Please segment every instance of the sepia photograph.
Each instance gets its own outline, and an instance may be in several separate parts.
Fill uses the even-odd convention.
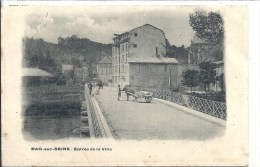
[[[4,25],[3,23],[4,36],[2,72],[5,78],[3,87],[4,107],[1,113],[3,130],[2,137],[4,141],[4,164],[14,166],[38,166],[125,165],[139,165],[143,166],[156,165],[186,166],[231,165],[239,166],[248,164],[248,47],[248,13],[246,6],[167,5],[135,4],[113,3],[108,6],[101,2],[96,5],[76,6],[32,6],[5,6],[3,11]]]
[[[225,131],[225,122],[227,117],[225,96],[224,43],[224,20],[222,15],[217,11],[199,9],[195,10],[186,9],[175,11],[166,11],[162,8],[154,10],[141,10],[121,12],[99,12],[67,14],[62,12],[48,13],[34,12],[25,19],[26,25],[25,36],[23,40],[23,108],[24,124],[23,129],[26,139],[57,139],[71,137],[97,138],[134,139],[138,140],[149,139],[184,139],[205,140],[223,135]]]

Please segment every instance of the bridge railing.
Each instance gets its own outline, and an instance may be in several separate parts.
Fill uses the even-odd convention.
[[[176,92],[175,92],[168,90],[148,89],[143,89],[153,93],[153,97],[169,101],[173,102],[186,107],[190,108],[209,115],[225,120],[226,120],[227,115],[226,110],[226,104],[224,103],[214,101],[201,98]]]
[[[85,91],[87,110],[89,119],[90,137],[99,138],[111,138],[112,136],[111,132],[110,131],[103,115],[98,107],[97,101],[92,97],[89,94],[89,92],[87,88]]]

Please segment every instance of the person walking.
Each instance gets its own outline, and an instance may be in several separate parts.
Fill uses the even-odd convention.
[[[121,89],[119,84],[118,86],[118,102],[120,100],[121,96]]]
[[[101,84],[103,83],[100,81],[98,81],[98,86],[100,90],[102,86]]]
[[[93,86],[91,82],[90,82],[88,86],[89,90],[89,94],[92,95],[92,90]]]

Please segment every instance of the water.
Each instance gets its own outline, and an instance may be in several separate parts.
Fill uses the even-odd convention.
[[[69,115],[71,116],[62,116],[64,117],[58,116],[60,117],[54,116],[25,116],[24,125],[24,129],[23,129],[26,135],[25,137],[28,137],[41,140],[54,139],[74,138],[78,138],[81,136],[80,135],[76,129],[80,127],[81,123],[80,117],[79,115],[73,116]]]

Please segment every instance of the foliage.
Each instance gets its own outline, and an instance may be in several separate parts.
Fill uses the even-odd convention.
[[[224,93],[225,91],[225,86],[224,73],[223,73],[215,79],[217,79],[218,82],[219,80],[219,85],[221,89],[221,92]]]
[[[215,68],[216,70],[216,64],[213,63],[209,61],[205,61],[207,62],[203,62],[199,64],[200,69],[200,73],[199,75],[200,81],[204,86],[205,91],[206,93],[208,88],[209,90],[209,86],[211,83],[215,83],[216,79],[216,73]]]
[[[185,93],[192,96],[194,96],[205,99],[214,101],[219,102],[225,103],[226,101],[226,97],[224,93],[220,92],[216,92],[202,93],[203,94],[199,93],[191,92],[193,93]]]
[[[174,45],[171,46],[169,42],[167,42],[166,45],[166,56],[171,58],[175,58],[180,64],[187,64],[188,62],[188,55],[189,51],[188,49],[190,48],[185,48],[183,44],[181,47],[177,47]]]
[[[104,44],[92,41],[86,38],[81,39],[74,35],[70,37],[63,38],[61,37],[58,38],[58,44],[50,43],[47,42],[42,39],[26,38],[23,39],[24,54],[23,61],[23,67],[37,67],[46,71],[53,74],[57,80],[61,74],[62,69],[61,64],[63,63],[67,64],[71,64],[75,67],[82,67],[83,63],[86,64],[90,64],[93,66],[105,56],[111,56],[112,52],[112,44]],[[92,74],[93,70],[90,70],[90,76],[95,76],[95,74]]]
[[[29,105],[25,110],[24,115],[29,116],[54,116],[79,115],[80,113],[80,108],[81,102],[78,100],[72,100],[62,101],[62,100],[60,101],[41,102],[37,102]]]
[[[26,38],[23,40],[24,44],[24,49],[23,66],[26,67],[36,67],[46,71],[54,75],[55,76],[57,76],[61,74],[61,66],[59,65],[51,54],[50,51],[52,48],[52,46],[51,48],[48,42],[47,44],[44,40],[40,39]]]
[[[199,84],[199,72],[195,70],[187,70],[188,71],[184,71],[182,74],[182,75],[184,79],[182,80],[182,84],[188,87],[190,87],[192,93],[192,88],[198,86]]]
[[[223,43],[224,35],[224,22],[222,17],[221,14],[213,12],[205,13],[207,12],[199,11],[194,12],[196,13],[190,14],[189,18],[190,17],[189,23],[192,28],[196,33],[197,36],[201,39],[211,43],[219,44]]]
[[[61,75],[57,77],[57,85],[66,85],[66,79],[64,75]]]

